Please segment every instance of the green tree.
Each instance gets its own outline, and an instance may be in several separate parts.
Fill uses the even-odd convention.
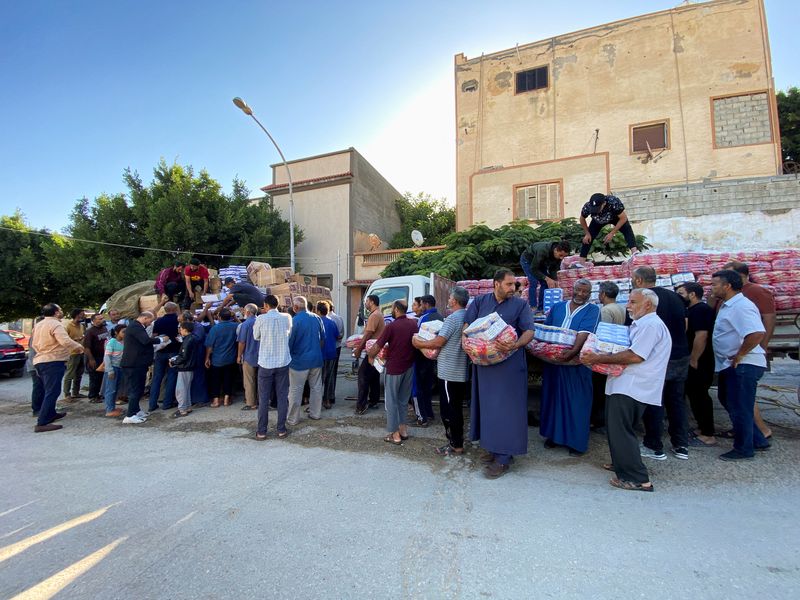
[[[120,246],[94,244],[55,236],[43,242],[44,250],[57,293],[55,300],[67,307],[97,307],[115,291],[136,282],[155,278],[159,270],[179,258],[188,259],[194,251],[204,263],[213,268],[250,262],[250,258],[231,258],[242,256],[269,259],[289,255],[289,225],[266,199],[252,205],[248,198],[248,190],[241,181],[234,181],[230,195],[224,193],[220,185],[205,170],[196,175],[191,167],[167,164],[162,160],[154,170],[152,182],[145,184],[137,173],[127,170],[123,173],[128,194],[103,195],[91,202],[85,199],[78,201],[70,216],[70,223],[65,232],[71,238]],[[295,229],[296,244],[303,240],[302,231]],[[288,262],[283,257],[273,262]],[[204,256],[205,252],[221,256]]]
[[[780,90],[777,94],[777,105],[779,120],[779,124],[781,135],[781,142],[784,161],[800,161],[800,90],[796,87],[791,87],[785,92]]]
[[[391,238],[389,248],[403,248],[410,247],[412,243],[411,232],[416,229],[422,233],[426,246],[443,244],[443,238],[455,230],[455,209],[449,206],[442,200],[433,199],[430,195],[422,193],[415,195],[407,192],[403,198],[397,199],[395,203],[401,222],[401,229]]]
[[[505,267],[522,274],[519,258],[523,251],[532,243],[539,241],[568,240],[575,249],[579,248],[584,233],[579,223],[573,217],[559,221],[539,223],[537,227],[531,227],[527,221],[513,221],[494,230],[483,224],[475,225],[466,230],[449,234],[442,240],[447,248],[437,251],[411,251],[403,253],[380,274],[384,277],[418,274],[425,275],[434,272],[453,280],[491,277],[498,268]],[[628,250],[622,235],[617,233],[609,246],[602,245],[602,234],[593,244],[592,251],[602,251],[606,256],[615,257],[627,255]],[[644,236],[637,236],[638,249],[649,248]]]
[[[38,315],[42,305],[52,300],[50,295],[54,288],[42,246],[48,235],[47,230],[33,230],[27,225],[23,214],[18,210],[13,215],[0,217],[0,276],[4,282],[4,293],[0,295],[0,321],[11,321],[21,318],[29,318]]]

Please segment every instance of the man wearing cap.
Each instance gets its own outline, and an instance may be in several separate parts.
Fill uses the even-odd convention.
[[[264,296],[256,287],[249,283],[242,281],[237,283],[233,277],[226,277],[223,284],[228,290],[228,294],[222,302],[220,309],[226,307],[230,304],[235,302],[239,307],[244,307],[248,304],[255,304],[259,310],[263,309],[264,303]]]
[[[605,244],[609,244],[614,236],[618,231],[622,233],[632,254],[638,253],[635,237],[623,204],[617,197],[596,192],[582,208],[579,221],[585,233],[580,252],[582,259],[587,257],[593,242],[605,225],[611,224],[614,228],[602,238]],[[592,216],[591,223],[587,224],[586,218]]]

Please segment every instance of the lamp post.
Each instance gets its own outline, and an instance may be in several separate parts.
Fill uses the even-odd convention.
[[[280,148],[271,135],[261,122],[257,119],[252,110],[242,98],[238,97],[234,97],[233,102],[240,110],[253,119],[268,137],[278,152],[286,169],[288,178],[289,208],[290,240],[290,266],[293,272],[295,271],[295,253],[294,230],[294,213],[293,190],[293,185],[291,173],[289,166]]]

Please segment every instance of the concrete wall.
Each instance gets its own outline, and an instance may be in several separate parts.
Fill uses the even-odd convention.
[[[636,233],[643,234],[654,248],[668,250],[700,250],[765,249],[785,247],[800,247],[800,179],[795,175],[780,176],[628,191],[618,194],[625,205]]]
[[[371,250],[367,236],[373,233],[379,236],[384,243],[382,247],[388,247],[388,243],[393,235],[400,230],[401,223],[394,202],[403,196],[360,154],[353,149],[350,169],[354,177],[351,189],[351,220],[353,231],[353,241],[351,252]]]
[[[780,166],[780,149],[768,43],[762,0],[720,0],[679,6],[674,9],[604,25],[472,59],[459,54],[455,58],[457,171],[457,228],[467,228],[481,212],[474,197],[470,203],[470,177],[483,169],[553,161],[593,153],[608,153],[610,188],[615,191],[680,183],[778,174]],[[714,100],[743,95],[733,102],[737,111],[742,105],[759,101],[760,93],[766,99],[769,135],[765,137],[763,101],[758,105],[756,131],[748,118],[725,123],[721,141],[744,145],[715,146]],[[666,122],[668,130],[668,148],[651,161],[645,154],[631,152],[631,127],[654,122]],[[546,88],[515,94],[516,72],[547,65],[550,85]],[[718,104],[722,120],[728,120],[727,102]],[[557,178],[555,167],[548,179]]]
[[[350,172],[350,153],[352,149],[340,151],[292,161],[288,161],[294,183],[304,180]],[[288,179],[286,170],[282,163],[276,163],[271,166],[273,173],[273,184],[288,184]]]
[[[608,188],[606,153],[555,161],[478,172],[471,179],[473,205],[471,215],[473,223],[483,222],[493,228],[500,227],[516,217],[514,208],[515,194],[515,186],[539,182],[555,181],[560,185],[563,204],[563,216],[576,216],[591,194],[597,192],[606,192]]]

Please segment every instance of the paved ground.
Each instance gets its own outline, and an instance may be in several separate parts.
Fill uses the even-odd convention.
[[[102,418],[96,405],[78,404],[57,433],[34,435],[28,405],[29,379],[0,379],[0,597],[48,598],[62,590],[58,598],[622,598],[800,598],[800,542],[797,509],[800,492],[800,417],[786,408],[764,407],[774,426],[774,448],[746,465],[717,461],[721,450],[692,451],[689,462],[674,460],[651,464],[656,494],[626,493],[611,488],[599,464],[608,457],[603,437],[593,435],[589,454],[575,459],[560,450],[545,451],[535,429],[530,430],[531,450],[510,474],[496,481],[485,481],[475,463],[476,451],[461,459],[436,459],[431,449],[441,441],[442,429],[411,430],[416,436],[401,448],[383,444],[383,411],[354,418],[351,403],[341,400],[322,422],[303,422],[287,440],[253,441],[254,416],[238,408],[202,409],[179,423],[157,414],[144,426],[127,426]],[[797,404],[798,362],[783,361],[761,389],[762,397]],[[353,392],[353,382],[341,381],[339,396]]]

